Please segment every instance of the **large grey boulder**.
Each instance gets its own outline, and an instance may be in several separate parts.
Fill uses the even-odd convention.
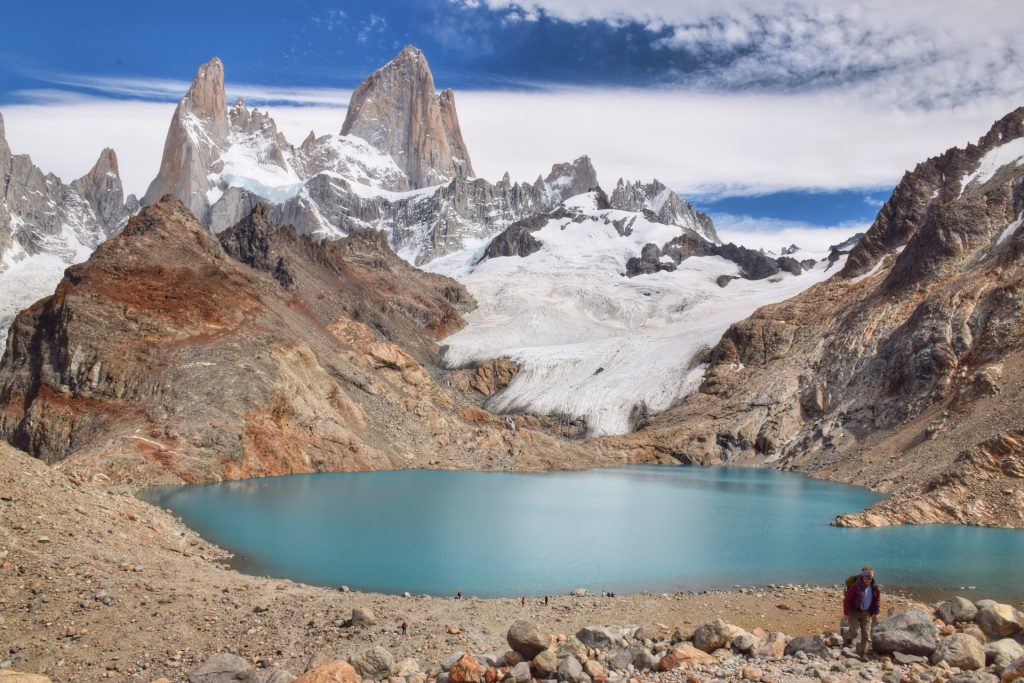
[[[618,633],[611,629],[605,627],[593,626],[585,626],[578,631],[575,635],[578,640],[588,647],[603,650],[607,650],[618,643],[621,637]]]
[[[978,612],[978,608],[970,601],[965,598],[958,596],[942,603],[936,608],[936,616],[944,622],[948,624],[953,624],[957,622],[969,622],[974,620]]]
[[[785,655],[793,656],[802,651],[807,655],[822,658],[831,658],[831,653],[825,641],[819,636],[811,636],[805,635],[796,637],[788,643],[785,649]]]
[[[581,663],[574,656],[566,656],[559,664],[556,671],[558,680],[570,683],[579,683],[583,669]]]
[[[977,614],[974,621],[990,639],[994,640],[1014,635],[1022,630],[1021,614],[1010,605],[997,603],[982,607]]]
[[[646,649],[642,649],[633,659],[632,664],[637,671],[657,671],[661,656],[653,654]]]
[[[542,630],[537,623],[529,620],[517,620],[509,629],[506,639],[511,649],[518,653],[528,660],[532,659],[549,647],[551,639],[550,634]]]
[[[930,656],[937,646],[936,628],[930,616],[922,611],[916,609],[882,620],[872,631],[872,647],[875,652],[882,654],[890,654],[895,652],[923,656]]]
[[[718,649],[730,647],[730,639],[728,626],[722,619],[718,618],[711,622],[701,626],[694,632],[693,641],[693,645],[702,651],[710,653]]]
[[[609,661],[609,665],[613,670],[623,671],[627,670],[629,666],[633,664],[637,656],[646,649],[640,644],[634,644],[627,647],[622,647],[615,651]]]
[[[374,646],[363,651],[351,658],[350,662],[357,672],[365,678],[371,678],[377,680],[381,680],[387,677],[394,662],[393,655],[386,649],[380,646]]]
[[[1015,640],[1010,638],[1004,638],[985,644],[984,649],[987,663],[1005,667],[1008,664],[1019,657],[1024,656],[1024,646]]]
[[[237,655],[226,653],[219,653],[211,657],[199,667],[190,673],[188,679],[189,683],[261,683],[262,678],[254,667],[245,659]]]
[[[735,651],[745,654],[749,654],[753,650],[757,643],[757,638],[748,632],[744,632],[733,638],[732,646]]]
[[[588,657],[588,647],[575,636],[569,636],[566,640],[560,643],[556,647],[556,653],[560,659],[566,657],[570,656],[574,657],[582,663],[586,661]]]
[[[973,637],[962,633],[956,633],[945,638],[940,642],[937,648],[931,656],[932,663],[945,662],[951,666],[965,670],[974,670],[984,668],[986,659],[985,650],[981,643]]]

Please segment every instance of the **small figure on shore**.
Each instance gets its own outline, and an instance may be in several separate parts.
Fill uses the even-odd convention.
[[[525,596],[521,596],[521,606],[525,606],[526,603]]]
[[[549,603],[549,596],[545,595],[544,598],[544,604],[546,607]]]
[[[462,589],[461,588],[456,591],[456,599],[462,599],[463,593]]]
[[[403,620],[402,624],[401,622],[401,627],[402,635],[405,636],[407,635],[408,625],[407,621]]]
[[[859,574],[847,580],[847,588],[843,603],[843,622],[849,625],[844,641],[848,647],[860,636],[856,648],[858,655],[864,655],[880,610],[880,588],[874,579],[874,568],[867,564]]]

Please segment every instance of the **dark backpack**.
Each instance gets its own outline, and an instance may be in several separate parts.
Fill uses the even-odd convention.
[[[855,574],[848,577],[845,581],[845,585],[847,589],[859,578],[860,574]]]

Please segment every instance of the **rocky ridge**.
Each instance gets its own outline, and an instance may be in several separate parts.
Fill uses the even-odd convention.
[[[225,94],[223,64],[216,58],[201,67],[171,120],[160,170],[143,201],[151,204],[169,192],[178,196],[203,223],[217,233],[236,223],[259,203],[266,203],[273,222],[293,225],[301,233],[337,239],[358,229],[387,229],[392,248],[409,261],[420,264],[461,249],[467,240],[489,238],[515,221],[555,209],[563,200],[598,187],[597,175],[586,156],[569,163],[555,164],[549,173],[531,182],[513,182],[507,174],[495,184],[474,176],[468,150],[459,127],[454,95],[449,89],[435,95],[433,76],[421,51],[409,45],[392,60],[363,81],[354,91],[340,135],[310,135],[297,148],[285,140],[268,114],[247,108],[240,99],[229,111]],[[718,240],[709,219],[656,181],[652,184],[624,184],[614,201],[650,212],[657,219],[692,226],[713,241]]]
[[[1012,153],[1024,135],[1024,108],[999,120],[978,143],[928,160],[904,177],[864,238],[853,248],[840,274],[783,303],[767,306],[730,328],[710,354],[710,366],[698,391],[652,421],[643,432],[609,442],[608,447],[633,449],[636,459],[658,452],[684,462],[751,464],[798,469],[816,476],[853,482],[898,495],[864,514],[841,518],[839,524],[874,525],[908,522],[950,522],[1020,526],[1024,487],[1020,472],[1020,414],[1016,407],[1024,389],[1020,351],[1024,327],[1024,233],[1019,229],[1024,208],[1024,171]]]
[[[92,170],[67,185],[54,175],[45,173],[33,164],[29,155],[12,153],[6,140],[3,118],[0,114],[0,257],[0,288],[4,300],[0,308],[0,336],[6,337],[6,330],[16,312],[53,288],[65,266],[84,260],[98,244],[119,232],[132,214],[139,210],[135,196],[124,197],[115,152],[104,148]]]
[[[87,262],[70,268],[57,291],[17,316],[0,368],[0,436],[41,459],[86,479],[100,475],[130,485],[158,482],[191,482],[328,470],[388,469],[428,465],[461,468],[539,469],[600,460],[600,455],[535,431],[542,423],[526,416],[494,417],[471,403],[461,403],[442,385],[436,340],[463,326],[460,312],[473,304],[463,287],[454,281],[415,269],[390,251],[384,233],[362,230],[343,240],[320,242],[269,222],[262,208],[218,237],[203,228],[180,202],[171,197],[140,212],[119,236],[102,244]]]

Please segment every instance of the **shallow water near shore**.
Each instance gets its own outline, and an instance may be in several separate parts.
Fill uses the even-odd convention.
[[[666,592],[781,583],[838,584],[865,564],[873,564],[883,586],[957,590],[972,585],[971,595],[1009,599],[1024,597],[1019,568],[1024,565],[1024,531],[942,525],[843,530],[829,525],[837,514],[858,511],[883,498],[869,490],[772,470],[711,467],[636,466],[627,468],[536,474],[419,470],[315,474],[179,487],[155,487],[142,492],[142,499],[173,511],[204,537],[235,553],[234,567],[247,573],[375,592],[450,595],[458,591],[482,597],[559,594],[584,586],[592,593]]]

